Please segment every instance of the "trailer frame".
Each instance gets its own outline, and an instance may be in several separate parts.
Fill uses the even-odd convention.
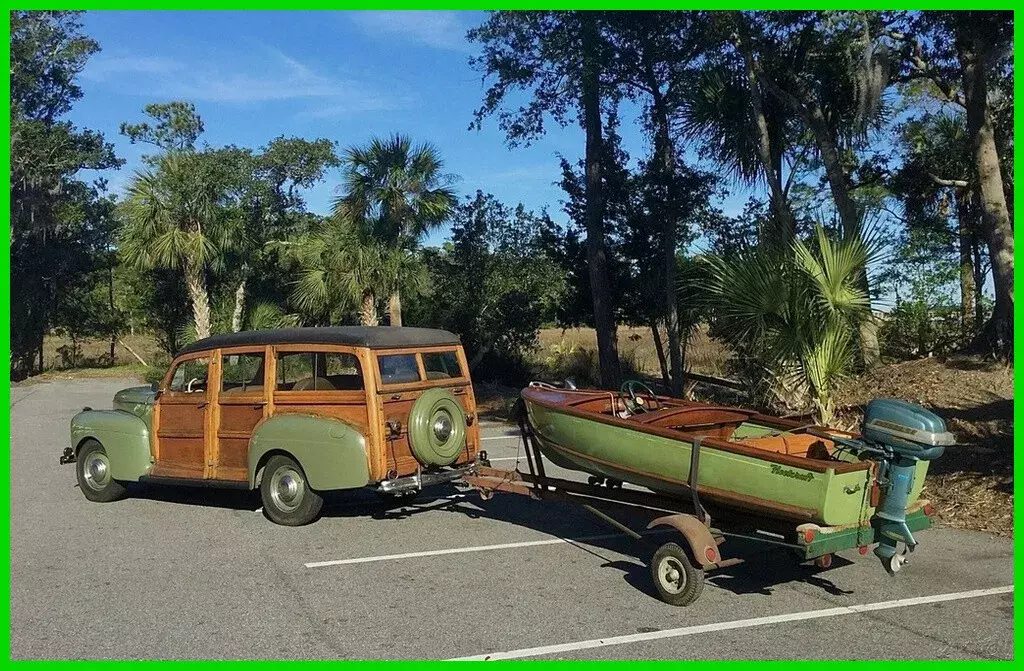
[[[855,549],[866,556],[875,540],[875,528],[869,519],[857,524],[831,527],[809,524],[794,525],[790,522],[718,508],[707,509],[699,498],[698,487],[701,439],[694,440],[688,486],[691,500],[623,487],[623,482],[592,475],[586,483],[550,477],[545,471],[541,450],[524,413],[520,413],[518,423],[529,471],[491,469],[485,452],[480,454],[475,468],[462,479],[485,500],[500,492],[524,495],[539,501],[557,501],[577,504],[606,523],[634,539],[654,548],[648,563],[655,586],[662,600],[673,605],[688,606],[700,597],[707,572],[744,563],[745,559],[723,557],[720,548],[727,539],[734,538],[785,548],[801,561],[813,561],[819,568],[829,568],[836,552]],[[660,544],[612,516],[615,510],[660,514],[647,525],[644,531],[673,529],[679,533],[671,540]],[[907,524],[912,532],[930,527],[933,512],[928,501],[920,500],[907,511]]]

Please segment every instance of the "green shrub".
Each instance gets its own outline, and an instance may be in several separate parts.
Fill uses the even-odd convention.
[[[879,331],[880,345],[885,356],[903,360],[932,356],[944,356],[964,347],[969,341],[961,327],[959,313],[956,307],[950,304],[929,305],[924,300],[900,301],[886,317]]]

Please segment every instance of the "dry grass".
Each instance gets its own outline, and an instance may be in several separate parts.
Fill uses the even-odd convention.
[[[91,339],[78,341],[77,345],[78,351],[72,363],[70,339],[54,336],[49,336],[44,339],[44,370],[48,372],[110,368],[110,341],[106,339]],[[140,362],[126,349],[125,344],[141,356],[149,366],[167,365],[169,358],[159,347],[153,337],[147,334],[123,335],[115,346],[115,354],[114,367],[127,366],[141,366]]]
[[[732,353],[726,346],[710,338],[706,328],[700,327],[689,343],[686,354],[686,367],[691,372],[725,378],[727,365]],[[654,341],[650,329],[620,326],[617,331],[619,352],[622,359],[632,362],[645,374],[656,377],[660,376],[660,369]],[[540,357],[559,347],[564,348],[574,346],[593,350],[597,348],[596,331],[590,328],[580,328],[564,329],[553,328],[540,330]],[[660,336],[664,347],[667,342],[666,335],[663,329]]]

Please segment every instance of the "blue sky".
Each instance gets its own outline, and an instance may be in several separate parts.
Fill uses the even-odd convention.
[[[511,205],[519,202],[536,211],[546,207],[555,220],[562,220],[558,154],[574,160],[583,155],[584,137],[578,127],[552,128],[546,136],[529,147],[509,150],[494,118],[486,121],[481,131],[467,130],[486,85],[467,62],[476,47],[465,40],[465,31],[485,18],[483,12],[90,12],[84,17],[85,32],[100,43],[102,51],[91,58],[80,80],[84,94],[70,116],[80,126],[102,131],[127,161],[125,168],[107,175],[112,190],[119,193],[147,148],[129,143],[117,133],[121,121],[141,121],[143,105],[185,99],[195,104],[206,125],[205,142],[215,146],[229,144],[259,148],[278,135],[335,139],[342,148],[395,132],[407,133],[417,141],[429,141],[439,148],[449,171],[462,177],[456,188],[466,195],[481,189]],[[625,109],[621,131],[625,147],[635,159],[650,151],[635,121],[636,110]],[[337,170],[306,196],[310,210],[325,213],[341,179]],[[738,211],[747,195],[738,192],[724,204],[727,213]],[[425,242],[437,245],[448,233],[442,229]]]

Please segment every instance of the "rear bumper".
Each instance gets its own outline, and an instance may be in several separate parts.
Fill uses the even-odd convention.
[[[376,488],[380,493],[394,494],[418,491],[426,487],[460,481],[466,476],[474,473],[478,465],[475,461],[474,463],[469,465],[438,472],[427,472],[381,481]]]

